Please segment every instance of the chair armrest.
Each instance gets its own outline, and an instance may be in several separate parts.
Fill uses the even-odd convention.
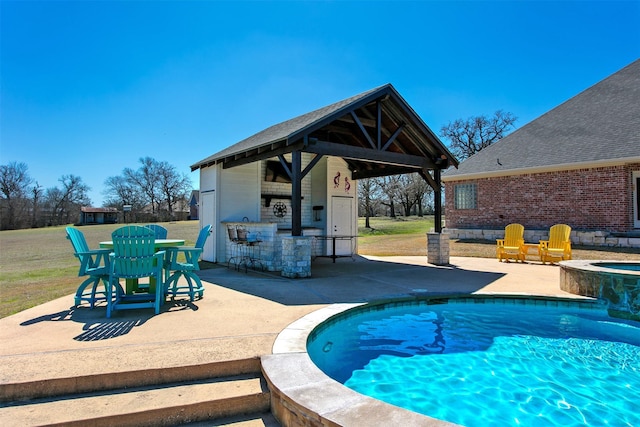
[[[81,264],[79,274],[84,275],[88,269],[95,269],[100,267],[104,263],[104,267],[108,269],[110,264],[109,254],[112,252],[108,249],[96,249],[91,251],[80,252],[74,253],[79,259]]]
[[[95,250],[91,250],[82,252],[78,252],[75,254],[82,255],[107,255],[111,253],[111,249],[93,249]]]
[[[546,249],[548,249],[549,240],[540,240],[539,243],[539,247],[541,250]]]
[[[178,252],[189,253],[203,252],[201,248],[191,247],[179,247],[174,249]]]
[[[108,258],[108,256],[111,252],[111,250],[107,249],[95,249],[97,250],[93,250],[82,252],[77,252],[76,255],[77,256],[81,259],[93,259],[94,256],[95,258],[95,262],[99,262],[100,259],[104,257],[106,261]]]
[[[186,247],[175,247],[171,248],[171,251],[167,251],[168,256],[164,259],[171,265],[176,265],[178,262],[178,254],[184,254],[185,262],[189,264],[196,264],[198,259],[203,251],[203,248],[190,247]]]
[[[497,245],[500,246],[504,246],[504,240],[506,239],[496,239]]]

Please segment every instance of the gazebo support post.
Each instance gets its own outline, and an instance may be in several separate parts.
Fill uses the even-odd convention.
[[[292,208],[292,236],[302,236],[301,202],[302,198],[301,190],[302,170],[301,151],[296,150],[292,152],[292,202],[291,200]]]
[[[427,233],[427,255],[429,263],[437,265],[448,265],[450,262],[449,234],[442,233],[442,214],[441,169],[434,169],[434,180],[436,185],[434,187],[434,225],[434,232]]]
[[[303,176],[301,150],[294,150],[292,153],[292,166],[291,170],[292,186],[292,233],[291,237],[284,237],[282,241],[282,261],[283,269],[281,273],[282,276],[292,278],[311,277],[311,237],[303,237],[302,233],[301,202],[302,198],[301,189],[301,183]]]
[[[442,194],[441,190],[442,186],[441,181],[441,173],[440,169],[434,169],[434,179],[436,182],[436,188],[434,188],[434,211],[435,233],[442,233]]]

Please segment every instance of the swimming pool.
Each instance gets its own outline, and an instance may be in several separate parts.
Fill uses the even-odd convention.
[[[365,305],[336,316],[316,328],[309,336],[307,348],[311,358],[326,374],[358,392],[425,415],[467,426],[504,425],[640,425],[640,416],[635,412],[637,391],[640,387],[640,323],[610,318],[600,304],[543,298],[466,297],[462,298],[436,298]]]

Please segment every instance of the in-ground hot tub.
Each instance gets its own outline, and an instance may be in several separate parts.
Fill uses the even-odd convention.
[[[575,294],[601,299],[607,304],[610,315],[618,317],[640,320],[640,261],[604,261],[584,260],[560,261],[560,289]]]

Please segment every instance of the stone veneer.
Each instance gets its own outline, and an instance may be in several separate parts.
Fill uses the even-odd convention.
[[[616,269],[615,267],[606,267],[612,264],[640,264],[639,262],[625,261],[599,261],[574,260],[560,262],[560,289],[573,294],[597,298],[607,304],[608,310],[611,316],[640,320],[640,271]]]
[[[622,247],[627,247],[640,248],[640,237],[618,237],[607,231],[586,231],[572,230],[570,239],[573,244],[589,246]],[[489,240],[495,242],[495,239],[500,239],[504,237],[504,228],[496,229],[468,229],[446,228],[445,230],[452,239],[468,239]],[[548,240],[549,229],[541,230],[537,230],[525,229],[524,237],[526,242],[537,243],[541,240]]]
[[[436,265],[448,265],[450,262],[450,254],[449,235],[444,233],[427,233],[427,258],[429,263]]]
[[[282,270],[281,275],[290,278],[300,278],[311,277],[311,256],[312,238],[301,236],[282,236]]]

